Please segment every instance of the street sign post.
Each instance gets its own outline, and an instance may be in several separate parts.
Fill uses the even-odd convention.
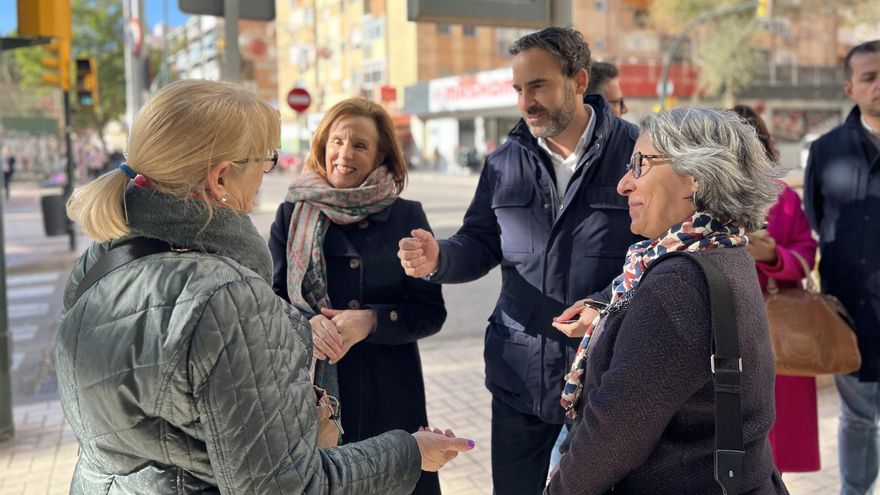
[[[287,101],[291,108],[298,113],[301,113],[307,110],[311,104],[311,97],[309,93],[306,89],[297,87],[292,89],[288,94]]]

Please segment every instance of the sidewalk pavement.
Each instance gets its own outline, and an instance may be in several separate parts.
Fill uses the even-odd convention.
[[[452,428],[457,434],[475,439],[476,449],[453,460],[440,473],[441,486],[446,495],[491,495],[490,444],[490,396],[483,385],[482,339],[464,339],[421,346],[431,427]],[[13,408],[16,432],[13,441],[0,444],[0,495],[67,494],[78,451],[78,444],[65,420],[58,399]],[[820,435],[823,469],[817,473],[785,474],[783,478],[792,495],[828,495],[839,491],[837,467],[837,432],[839,404],[836,391],[828,379],[819,389]]]
[[[444,340],[438,335],[421,342],[429,418],[432,426],[452,429],[459,435],[475,439],[477,447],[473,452],[460,455],[440,472],[441,487],[447,495],[491,494],[490,447],[490,396],[483,385],[483,337]],[[0,495],[67,493],[78,452],[78,444],[64,417],[59,400],[53,399],[14,407],[15,437],[11,440],[0,444]],[[823,469],[817,473],[785,474],[784,479],[792,494],[824,495],[838,492],[837,432],[839,401],[833,385],[827,377],[820,381],[819,394],[820,436]],[[76,257],[68,251],[67,237],[48,239],[38,234],[18,235],[11,223],[6,221],[6,231],[15,235],[7,235],[6,246],[8,271],[39,275],[40,271],[58,270],[63,265],[69,266]],[[17,222],[41,222],[40,214],[18,207],[24,201],[35,201],[41,193],[41,189],[24,187],[15,190],[26,199],[14,199],[5,210],[7,219],[13,211]],[[77,244],[80,250],[85,247],[85,239],[80,237]]]

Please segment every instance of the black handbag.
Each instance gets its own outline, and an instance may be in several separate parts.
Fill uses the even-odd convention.
[[[709,362],[713,379],[715,402],[715,478],[725,495],[739,495],[742,481],[744,466],[744,450],[742,412],[739,384],[742,372],[742,360],[739,346],[734,299],[728,280],[712,262],[704,258],[693,255],[687,252],[678,251],[664,254],[651,263],[643,274],[642,279],[661,261],[673,257],[682,257],[696,263],[704,274],[708,282],[712,333],[712,352]]]

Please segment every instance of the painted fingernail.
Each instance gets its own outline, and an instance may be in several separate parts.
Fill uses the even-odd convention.
[[[467,444],[469,449],[473,449],[475,446],[475,442],[472,440],[468,440]]]

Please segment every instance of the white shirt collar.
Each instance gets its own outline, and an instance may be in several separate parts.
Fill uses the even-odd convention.
[[[880,129],[876,129],[869,125],[867,121],[865,120],[864,115],[861,115],[860,117],[863,127],[871,134],[875,136],[880,136]]]

